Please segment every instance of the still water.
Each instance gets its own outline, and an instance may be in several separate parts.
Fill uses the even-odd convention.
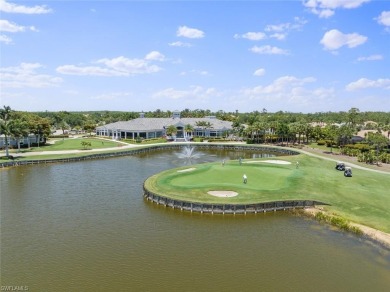
[[[389,252],[367,241],[323,226],[316,222],[298,217],[294,217],[282,212],[252,215],[219,215],[187,213],[158,206],[144,200],[142,195],[142,183],[148,176],[166,169],[193,162],[179,159],[175,150],[166,150],[142,155],[73,163],[18,167],[0,171],[1,177],[1,285],[21,287],[36,291],[262,291],[390,291],[390,256]],[[240,156],[248,158],[260,154],[218,151],[202,151],[200,158],[194,162],[236,159]]]

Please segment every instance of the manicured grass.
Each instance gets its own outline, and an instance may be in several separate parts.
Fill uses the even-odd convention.
[[[32,148],[32,151],[51,151],[74,150],[80,150],[84,149],[81,143],[83,141],[91,143],[91,146],[88,146],[87,149],[94,149],[103,148],[118,147],[118,142],[98,139],[96,138],[71,138],[69,139],[62,139],[58,140],[53,144],[47,144],[43,146],[37,147]]]
[[[330,204],[330,206],[324,206],[326,211],[340,215],[348,220],[366,225],[390,233],[390,182],[389,175],[371,172],[366,170],[353,169],[353,177],[349,178],[344,177],[343,173],[334,169],[336,163],[302,154],[297,156],[287,156],[275,158],[293,162],[289,165],[285,165],[262,163],[244,163],[240,166],[236,160],[229,161],[223,166],[219,163],[200,164],[181,168],[168,170],[150,177],[146,182],[146,186],[149,190],[162,195],[181,200],[199,202],[237,204],[296,199],[302,199],[315,200]],[[206,193],[212,190],[227,190],[239,192],[239,196],[228,198],[217,198]],[[248,176],[248,183],[244,184],[241,179],[244,173]],[[179,169],[196,168],[194,171],[178,172]],[[297,160],[301,164],[297,170],[295,164]]]
[[[337,147],[328,147],[325,145],[319,145],[316,143],[311,143],[306,146],[309,147],[310,147],[322,150],[323,151],[331,153],[330,152],[337,154],[335,153],[340,153],[340,149]]]

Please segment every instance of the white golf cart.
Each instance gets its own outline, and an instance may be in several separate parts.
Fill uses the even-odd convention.
[[[351,167],[345,167],[344,174],[345,177],[352,177],[352,171]]]
[[[344,171],[345,169],[345,164],[342,162],[337,162],[336,165],[335,169],[340,171]]]

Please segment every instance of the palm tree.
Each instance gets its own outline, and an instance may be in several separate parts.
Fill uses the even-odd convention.
[[[315,141],[317,141],[324,138],[324,130],[319,126],[315,126],[313,129],[312,134],[311,132],[311,137],[314,138]]]
[[[306,123],[302,121],[298,121],[300,122],[297,122],[297,126],[298,138],[298,144],[301,144],[301,136],[303,136],[304,132],[305,134]]]
[[[309,144],[309,139],[311,135],[313,132],[313,128],[311,124],[309,123],[304,123],[304,125],[303,129],[306,139],[306,144]]]
[[[246,138],[250,138],[250,139],[252,142],[252,144],[254,139],[253,135],[254,133],[253,126],[248,125],[248,126],[244,128],[243,132],[243,136],[244,134]]]
[[[5,105],[3,109],[0,109],[0,134],[3,134],[5,138],[4,140],[5,144],[6,157],[9,157],[9,153],[8,138],[11,134],[11,126],[10,128],[11,115],[12,111],[10,107]]]
[[[357,123],[360,122],[360,117],[359,119],[360,113],[360,112],[358,108],[351,108],[348,112],[347,116],[349,124],[351,124],[352,127],[355,128]]]
[[[193,133],[194,129],[192,125],[188,124],[186,124],[184,129],[186,134],[190,133],[190,136],[193,136]]]
[[[253,124],[253,126],[255,130],[257,138],[257,143],[259,143],[260,134],[262,133],[263,135],[263,143],[266,143],[267,141],[267,130],[269,129],[269,125],[267,122],[259,120]]]
[[[176,134],[177,133],[177,129],[174,125],[170,125],[166,130],[166,134],[170,136],[172,136]]]
[[[383,125],[381,129],[385,132],[387,132],[387,137],[389,140],[390,136],[390,124],[385,124],[387,125]]]
[[[296,139],[296,135],[298,134],[299,130],[298,131],[298,126],[297,122],[295,122],[288,125],[289,130],[287,131],[294,137],[293,144],[295,143]]]
[[[270,126],[270,125],[267,121],[263,121],[262,123],[261,121],[261,128],[263,132],[263,143],[267,143],[267,131],[269,130]]]
[[[240,123],[238,119],[237,119],[232,123],[233,133],[233,134],[238,136],[242,136],[245,128],[245,126]]]
[[[205,129],[210,128],[212,127],[210,126],[212,126],[210,122],[204,121],[197,121],[196,124],[196,126],[201,128],[203,131],[203,136],[205,136]]]
[[[18,152],[20,152],[20,139],[24,137],[28,136],[29,132],[29,128],[27,122],[24,121],[19,119],[15,119],[15,120],[10,121],[9,125],[10,129],[10,133],[13,138],[15,138],[16,141],[18,146]]]
[[[349,125],[342,125],[339,129],[339,139],[341,143],[342,141],[343,146],[348,142],[349,142],[353,135],[355,131],[355,128]]]
[[[286,137],[288,138],[289,130],[288,124],[286,123],[279,123],[276,129],[276,131],[277,135],[282,137],[282,146],[284,142],[284,137]],[[288,139],[287,140],[287,147],[288,145]]]
[[[259,141],[260,132],[263,128],[263,126],[261,122],[259,121],[257,121],[253,123],[251,127],[253,134],[256,138],[256,142],[258,145]],[[253,141],[253,138],[252,139]]]

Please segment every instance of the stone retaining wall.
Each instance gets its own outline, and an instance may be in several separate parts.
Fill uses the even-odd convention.
[[[292,200],[280,201],[266,202],[251,204],[214,204],[195,202],[191,202],[172,199],[154,193],[146,189],[144,184],[144,197],[149,201],[163,206],[192,212],[226,214],[241,214],[265,212],[312,207],[316,205],[327,205],[326,203],[310,200]]]

